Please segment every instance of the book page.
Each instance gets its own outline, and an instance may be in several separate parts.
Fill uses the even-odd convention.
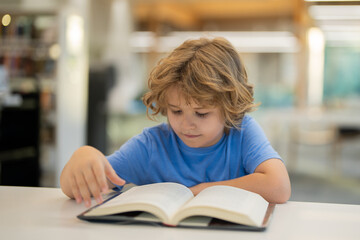
[[[178,209],[193,197],[191,190],[180,184],[176,183],[157,183],[140,186],[136,186],[92,210],[85,215],[92,216],[105,214],[118,213],[128,211],[147,211],[167,222],[175,213]]]
[[[238,223],[257,226],[261,225],[265,215],[269,203],[259,195],[242,189],[228,186],[214,186],[205,189],[180,209],[179,214],[175,217],[174,222],[193,215],[199,215],[215,217],[221,219]]]

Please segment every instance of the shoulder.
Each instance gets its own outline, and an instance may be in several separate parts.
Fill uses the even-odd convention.
[[[135,141],[139,141],[139,140],[145,144],[152,144],[156,142],[166,142],[170,137],[171,139],[172,132],[171,127],[166,123],[162,123],[152,127],[148,127],[143,129],[142,133],[141,133],[133,138]]]
[[[151,153],[156,142],[166,142],[166,139],[169,134],[170,130],[166,123],[164,123],[151,127],[144,128],[143,131],[139,134],[134,136],[125,142],[120,148],[118,152],[124,154],[126,154],[129,158],[130,154],[132,156],[137,155],[143,153]]]
[[[239,138],[243,140],[241,141],[247,141],[251,139],[258,141],[258,140],[266,138],[266,137],[263,130],[256,120],[251,116],[245,115],[238,129],[234,128],[233,127],[230,131],[230,136],[231,134],[234,139]]]
[[[240,125],[240,127],[248,127],[252,125],[257,124],[256,120],[251,116],[249,115],[245,115]]]
[[[155,126],[146,128],[143,130],[142,134],[148,137],[156,137],[154,138],[163,137],[167,137],[171,134],[171,130],[170,126],[166,123],[162,123]]]
[[[257,128],[260,127],[256,121],[252,116],[246,115],[245,115],[240,124],[239,124],[237,129],[232,127],[231,132],[236,133],[238,134],[243,133],[250,130],[250,132],[253,128]]]

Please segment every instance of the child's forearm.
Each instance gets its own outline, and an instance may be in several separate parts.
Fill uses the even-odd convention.
[[[290,188],[286,186],[280,182],[275,184],[275,181],[269,180],[264,174],[260,173],[254,173],[249,175],[238,178],[230,180],[224,181],[214,182],[210,182],[202,183],[191,188],[195,196],[196,195],[205,188],[216,185],[225,185],[232,186],[244,189],[253,192],[260,194],[263,197],[269,202],[278,203],[284,203],[289,199],[290,195]]]
[[[210,186],[219,185],[225,185],[232,186],[240,188],[260,194],[263,197],[269,202],[276,203],[284,203],[290,198],[291,192],[291,188],[289,178],[285,166],[283,166],[282,162],[276,159],[271,159],[263,163],[263,165],[258,167],[254,173],[238,178],[225,181],[202,183],[198,185],[191,188],[195,196],[202,190]]]

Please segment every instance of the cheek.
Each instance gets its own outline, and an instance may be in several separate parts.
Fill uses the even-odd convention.
[[[211,131],[214,134],[218,134],[223,133],[224,129],[224,124],[221,120],[217,119],[211,122],[213,123],[209,124],[212,126]]]
[[[172,114],[168,114],[167,117],[168,123],[172,126],[173,130],[175,128],[177,128],[177,121],[176,116],[175,118]]]

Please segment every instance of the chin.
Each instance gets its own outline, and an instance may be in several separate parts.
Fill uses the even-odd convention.
[[[202,146],[193,144],[192,145],[188,145],[189,147],[196,148],[200,148]]]
[[[201,147],[199,143],[194,142],[190,142],[182,140],[188,147],[196,148]]]
[[[189,143],[185,142],[186,145],[193,148],[199,148],[203,147],[203,144],[197,143]]]

